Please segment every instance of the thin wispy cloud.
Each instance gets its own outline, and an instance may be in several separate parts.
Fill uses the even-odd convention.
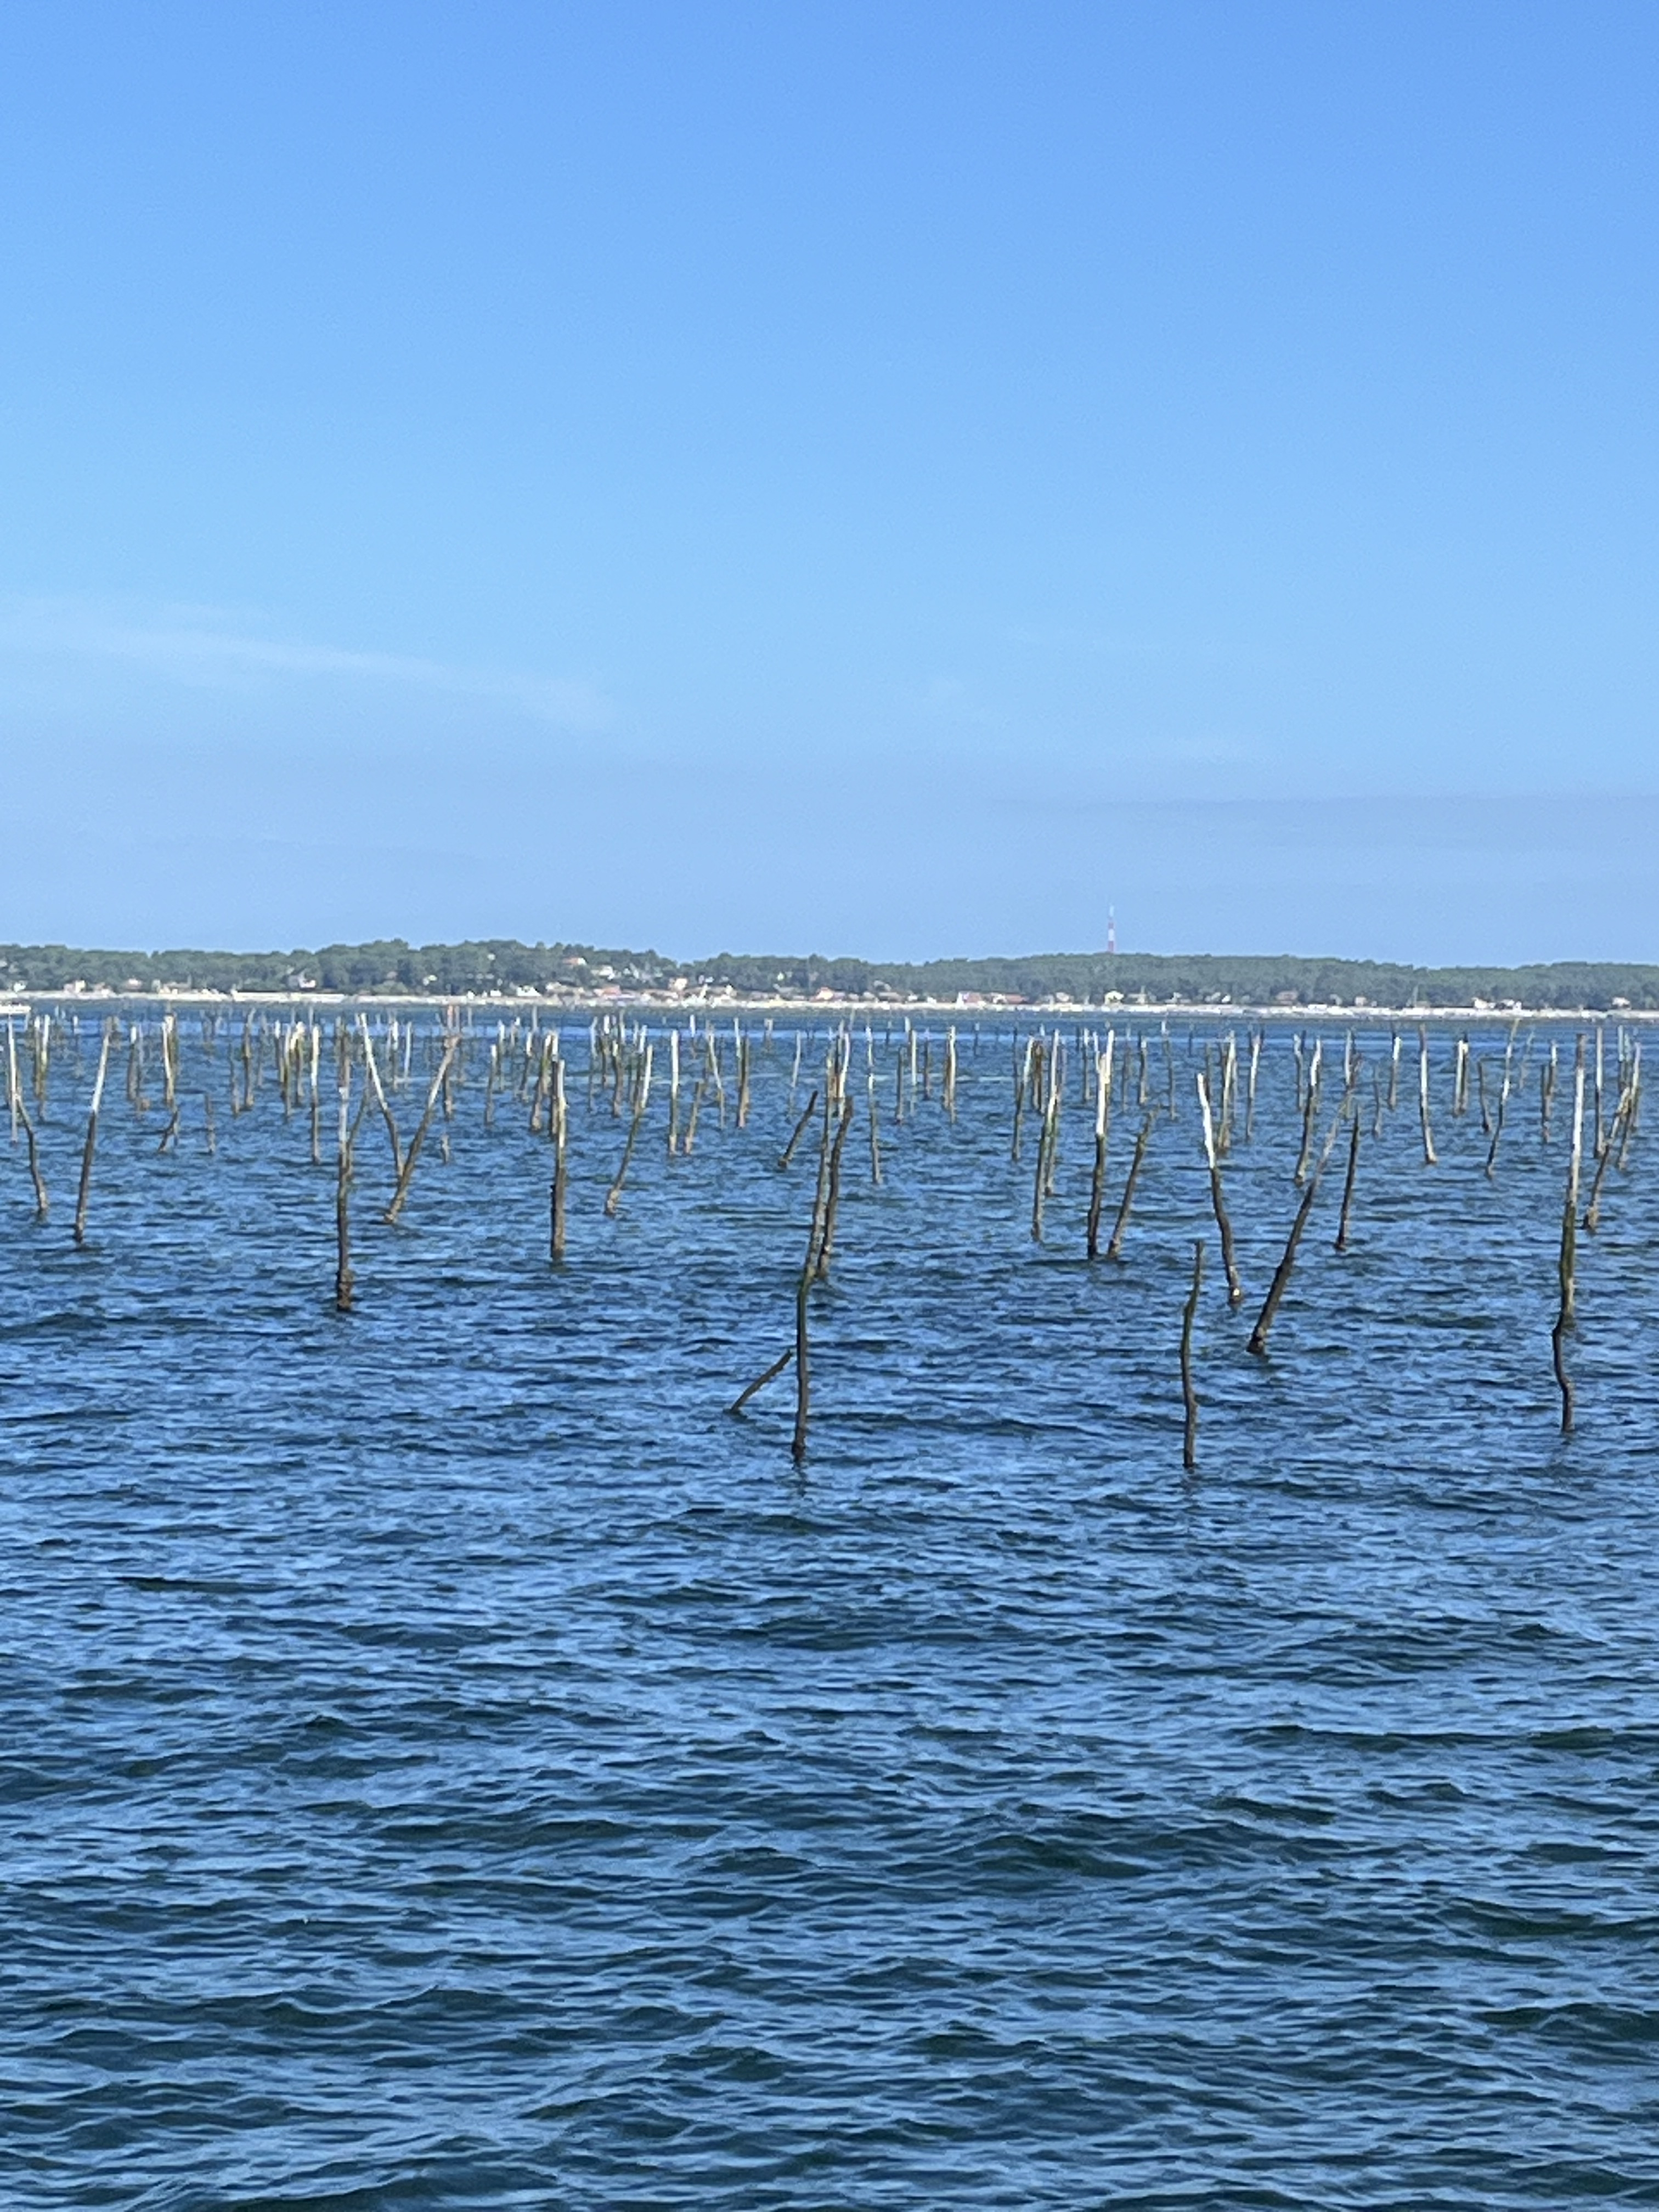
[[[420,657],[336,647],[258,633],[210,608],[166,608],[135,612],[80,600],[33,598],[0,601],[0,653],[14,659],[121,661],[190,687],[243,687],[261,678],[318,678],[358,684],[407,687],[495,702],[544,721],[580,731],[601,728],[615,719],[611,703],[595,686],[578,681],[473,667]]]

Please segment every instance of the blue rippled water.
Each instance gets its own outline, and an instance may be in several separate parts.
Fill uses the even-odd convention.
[[[1256,1133],[1226,1167],[1249,1300],[1231,1314],[1213,1254],[1196,1334],[1200,1468],[1182,1477],[1176,1345],[1194,1237],[1212,1230],[1182,1029],[1175,1119],[1158,1127],[1121,1266],[1082,1258],[1091,1123],[1073,1085],[1046,1243],[1029,1235],[1030,1158],[1011,1163],[1009,1039],[963,1036],[961,1110],[891,1124],[893,1054],[879,1030],[886,1182],[851,1149],[832,1284],[818,1297],[811,1449],[792,1465],[787,1379],[734,1422],[723,1407],[787,1342],[812,1167],[778,1173],[793,1037],[757,1045],[755,1114],[743,1132],[705,1109],[692,1158],[669,1159],[655,1098],[617,1219],[601,1211],[623,1130],[574,1084],[568,1263],[546,1262],[548,1149],[509,1102],[485,1132],[476,1060],[441,1159],[434,1136],[402,1228],[380,1225],[389,1164],[372,1126],[362,1133],[356,1312],[331,1311],[332,1182],[270,1088],[239,1119],[187,1021],[183,1141],[158,1157],[161,1115],[107,1105],[83,1251],[68,1235],[88,1068],[59,1051],[42,1137],[52,1215],[35,1224],[20,1148],[0,1200],[0,1508],[4,1516],[0,2201],[21,2208],[1114,2206],[1494,2207],[1659,2202],[1659,1410],[1655,1185],[1644,1132],[1581,1254],[1578,1430],[1562,1442],[1548,1355],[1565,1152],[1539,1141],[1537,1048],[1492,1180],[1477,1117],[1449,1118],[1449,1036],[1434,1039],[1437,1169],[1424,1167],[1411,1098],[1362,1150],[1352,1250],[1333,1253],[1337,1188],[1322,1192],[1265,1364],[1243,1343],[1297,1201],[1290,1035],[1268,1036]],[[1113,1127],[1114,1200],[1137,1115]],[[217,1152],[204,1144],[203,1085],[219,1099]]]

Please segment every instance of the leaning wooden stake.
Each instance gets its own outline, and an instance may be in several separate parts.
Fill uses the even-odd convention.
[[[1120,1259],[1139,1178],[1151,1136],[1154,1116],[1149,1110],[1138,1134],[1121,1202],[1105,1255],[1108,1261],[1115,1261]]]
[[[1620,1173],[1625,1171],[1632,1136],[1639,1116],[1641,1098],[1641,1047],[1638,1044],[1634,1049],[1628,1088],[1624,1133],[1620,1144],[1617,1165]]]
[[[1230,1306],[1236,1308],[1243,1302],[1244,1291],[1237,1268],[1233,1233],[1222,1186],[1210,1091],[1205,1071],[1197,1071],[1196,1081],[1212,1204],[1218,1231],[1224,1268],[1228,1284]]]
[[[1576,1239],[1583,1149],[1585,1073],[1581,1038],[1576,1069],[1572,1139],[1563,1213],[1559,1262],[1559,1305],[1552,1335],[1553,1364],[1562,1401],[1561,1433],[1571,1434],[1573,1426],[1575,1398],[1574,1384],[1565,1364],[1565,1339],[1576,1328]]]
[[[781,1374],[795,1357],[796,1346],[793,1342],[778,1358],[744,1389],[726,1410],[732,1415],[740,1414],[752,1397]]]
[[[1053,1198],[1056,1194],[1060,1128],[1060,1114],[1064,1097],[1064,1050],[1060,1032],[1056,1029],[1052,1040],[1052,1070],[1050,1079],[1052,1094],[1044,1150],[1045,1153],[1044,1183],[1046,1195]]]
[[[1351,1132],[1348,1158],[1337,1235],[1334,1243],[1334,1250],[1342,1254],[1347,1249],[1361,1137],[1361,1118],[1356,1103]]]
[[[1621,1142],[1628,1103],[1628,1093],[1620,1096],[1607,1137],[1592,1177],[1589,1198],[1583,1218],[1583,1227],[1591,1236],[1597,1234],[1600,1224],[1602,1187],[1608,1168],[1614,1163],[1615,1149]]]
[[[1425,1164],[1431,1167],[1438,1164],[1433,1140],[1430,1109],[1430,1062],[1426,1029],[1419,1027],[1419,1109]]]
[[[644,1118],[650,1090],[653,1047],[647,1041],[635,1076],[633,1108],[629,1133],[617,1174],[605,1198],[605,1209],[606,1216],[614,1218],[618,1209],[622,1191]],[[745,1046],[739,1044],[740,1066]],[[746,1103],[740,1111],[746,1115]]]
[[[1322,1155],[1308,1177],[1280,1261],[1246,1348],[1254,1355],[1265,1356],[1273,1324],[1293,1271],[1297,1252],[1317,1193],[1342,1116],[1340,1111],[1334,1116]],[[1343,1111],[1353,1101],[1346,1101]]]
[[[1514,1084],[1514,1047],[1519,1023],[1511,1026],[1505,1049],[1501,1084],[1491,1133],[1491,1143],[1485,1170],[1488,1178],[1493,1177],[1499,1147],[1504,1130],[1508,1105]]]
[[[803,1112],[800,1115],[776,1164],[781,1171],[787,1171],[801,1138],[811,1122],[817,1103],[818,1091],[815,1087]]]
[[[82,1163],[73,1230],[74,1242],[77,1246],[83,1245],[100,1112],[114,1026],[112,1022],[105,1024],[90,1107]]]
[[[459,1031],[452,1031],[447,1040],[443,1054],[429,1089],[422,1115],[406,1150],[392,1200],[383,1217],[388,1224],[396,1224],[407,1200],[417,1161],[460,1041]]]
[[[796,1407],[791,1448],[792,1457],[798,1465],[805,1455],[811,1408],[809,1304],[811,1284],[822,1269],[834,1170],[829,1138],[829,1102],[826,1098],[823,1145],[821,1149],[818,1181],[807,1252],[796,1287],[793,1356],[796,1373]],[[838,1159],[840,1137],[845,1134],[845,1119],[837,1134],[836,1152]]]
[[[364,1059],[374,1097],[386,1129],[392,1155],[395,1182],[401,1176],[403,1162],[401,1146],[396,1121],[383,1086],[377,1063],[377,1056],[366,1016],[358,1018]],[[493,1084],[495,1073],[495,1058],[492,1053],[491,1079]]]
[[[854,1109],[850,1095],[843,1091],[841,1114],[830,1152],[830,1177],[816,1272],[819,1279],[827,1278],[837,1223],[843,1146],[853,1120]]]
[[[817,1273],[821,1244],[826,1221],[831,1169],[828,1112],[828,1101],[819,1153],[818,1173],[806,1251],[796,1285],[795,1340],[781,1356],[741,1392],[726,1411],[739,1416],[750,1399],[794,1361],[797,1365],[797,1407],[792,1454],[798,1462],[804,1456],[810,1413],[810,1348],[807,1332],[807,1307],[811,1285]]]
[[[1180,1368],[1185,1413],[1183,1450],[1183,1468],[1189,1473],[1195,1471],[1199,1405],[1193,1376],[1192,1345],[1194,1320],[1202,1282],[1205,1257],[1204,1240],[1195,1239],[1192,1284],[1183,1312],[1180,1352]]]
[[[1297,1186],[1303,1182],[1307,1174],[1319,1110],[1322,1090],[1322,1040],[1316,1040],[1307,1073],[1305,1091],[1302,1100],[1302,1139],[1293,1177]]]
[[[1015,1087],[1015,1103],[1011,1156],[1014,1164],[1018,1164],[1021,1158],[1021,1143],[1024,1106],[1032,1076],[1033,1057],[1036,1048],[1036,1038],[1027,1036],[1023,1060],[1017,1060]]]

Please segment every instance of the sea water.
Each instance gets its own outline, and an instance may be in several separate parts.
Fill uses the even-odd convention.
[[[1045,1241],[1030,1234],[1036,1119],[1011,1158],[1016,1044],[963,1026],[957,1118],[933,1096],[893,1118],[899,1036],[873,1029],[884,1180],[871,1181],[861,1028],[832,1276],[814,1300],[811,1448],[792,1462],[787,1373],[734,1421],[725,1407],[790,1340],[816,1153],[775,1164],[825,1046],[757,1035],[750,1126],[705,1102],[691,1157],[668,1157],[660,1073],[616,1219],[602,1212],[627,1125],[585,1093],[586,1031],[572,1028],[569,1255],[548,1265],[549,1146],[511,1095],[483,1127],[482,1054],[423,1153],[402,1226],[381,1225],[391,1162],[377,1120],[358,1136],[356,1311],[332,1311],[333,1176],[267,1077],[253,1111],[231,1117],[227,1036],[207,1060],[187,1017],[178,1148],[109,1082],[82,1250],[69,1236],[95,1032],[56,1054],[41,1140],[52,1213],[36,1224],[20,1143],[0,1187],[0,2200],[19,2208],[822,2207],[1498,2207],[1659,2200],[1659,1181],[1643,1129],[1580,1250],[1577,1432],[1563,1441],[1549,1354],[1572,1079],[1540,1141],[1539,1034],[1490,1179],[1478,1111],[1450,1118],[1451,1034],[1432,1036],[1436,1169],[1424,1165],[1409,1041],[1395,1110],[1371,1135],[1389,1038],[1362,1036],[1364,1127],[1350,1250],[1332,1250],[1346,1145],[1334,1155],[1264,1361],[1244,1344],[1295,1209],[1299,1125],[1289,1030],[1267,1035],[1254,1136],[1223,1164],[1248,1300],[1226,1307],[1192,1079],[1216,1032],[1173,1024],[1168,1066],[1153,1017],[1151,1088],[1164,1103],[1120,1264],[1083,1257],[1093,1130],[1075,1027]],[[1197,1237],[1211,1251],[1194,1338],[1200,1466],[1182,1475],[1177,1341]],[[1141,1118],[1120,1033],[1107,1223]],[[395,1098],[406,1139],[426,1076]]]

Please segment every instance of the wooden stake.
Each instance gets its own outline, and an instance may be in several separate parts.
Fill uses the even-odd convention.
[[[365,1065],[373,1096],[384,1121],[391,1150],[395,1182],[401,1177],[403,1161],[400,1140],[394,1116],[385,1091],[377,1063],[377,1057],[366,1016],[359,1016],[359,1024]],[[493,1087],[495,1071],[495,1055],[492,1052],[491,1082]],[[488,1122],[489,1100],[487,1094],[486,1115]]]
[[[738,1416],[756,1393],[778,1376],[793,1360],[797,1369],[796,1413],[791,1454],[798,1464],[805,1455],[810,1417],[810,1346],[808,1334],[808,1303],[811,1285],[818,1272],[821,1241],[825,1231],[830,1179],[830,1148],[829,1141],[829,1102],[826,1097],[823,1136],[820,1145],[817,1180],[805,1254],[796,1286],[794,1342],[740,1394],[727,1411]]]
[[[843,1146],[854,1116],[851,1097],[843,1096],[836,1134],[830,1149],[830,1176],[816,1273],[819,1279],[827,1279],[837,1223]]]
[[[1120,1259],[1138,1182],[1152,1133],[1153,1116],[1149,1110],[1138,1133],[1130,1166],[1111,1237],[1109,1242],[1105,1256],[1109,1262]]]
[[[395,1225],[405,1205],[417,1161],[460,1041],[459,1030],[451,1030],[446,1040],[443,1053],[429,1088],[422,1115],[404,1157],[392,1198],[383,1217],[387,1224]]]
[[[1620,1144],[1617,1165],[1621,1175],[1625,1170],[1631,1139],[1639,1116],[1641,1086],[1641,1048],[1639,1044],[1634,1047],[1627,1089],[1627,1108],[1623,1136]]]
[[[1044,1187],[1047,1197],[1056,1195],[1060,1129],[1060,1110],[1064,1103],[1065,1052],[1060,1033],[1056,1028],[1052,1038],[1049,1082],[1050,1094],[1045,1148]]]
[[[1340,1254],[1347,1249],[1361,1136],[1361,1119],[1356,1104],[1353,1114],[1348,1157],[1338,1231],[1334,1249]]]
[[[1221,1099],[1218,1125],[1215,1133],[1218,1157],[1226,1157],[1231,1151],[1237,1101],[1237,1056],[1236,1035],[1229,1033],[1221,1060]]]
[[[776,1164],[781,1171],[787,1171],[800,1139],[810,1123],[817,1107],[819,1093],[815,1086]]]
[[[98,1121],[115,1024],[112,1019],[104,1025],[99,1061],[92,1095],[82,1157],[73,1228],[74,1243],[78,1247],[83,1244],[96,1141]]]
[[[744,1389],[726,1410],[732,1416],[740,1415],[750,1399],[782,1373],[796,1355],[796,1346],[792,1343],[778,1358]]]
[[[1575,1389],[1565,1361],[1565,1340],[1576,1327],[1576,1240],[1583,1147],[1585,1080],[1583,1041],[1580,1037],[1576,1063],[1572,1139],[1563,1212],[1558,1272],[1559,1295],[1558,1315],[1552,1334],[1553,1364],[1562,1401],[1561,1434],[1571,1435],[1574,1424]]]
[[[647,1041],[635,1076],[632,1115],[623,1155],[614,1180],[606,1195],[605,1211],[607,1217],[614,1218],[618,1209],[622,1190],[640,1132],[648,1100],[653,1062],[653,1045]]]
[[[1635,1104],[1635,1079],[1633,1074],[1625,1074],[1622,1054],[1620,1073],[1624,1076],[1612,1122],[1595,1166],[1589,1203],[1583,1215],[1583,1226],[1589,1234],[1595,1235],[1599,1230],[1601,1190],[1609,1167],[1616,1164],[1622,1170],[1627,1126]]]
[[[1111,1083],[1111,1063],[1109,1031],[1109,1048],[1097,1056],[1095,1147],[1086,1232],[1086,1256],[1091,1262],[1098,1257],[1099,1230],[1103,1210],[1108,1159]]]
[[[1056,1031],[1054,1046],[1047,1060],[1047,1089],[1044,1098],[1036,1164],[1030,1233],[1034,1241],[1042,1242],[1044,1201],[1051,1186],[1053,1157],[1058,1144],[1058,1121],[1060,1097],[1060,1063]]]
[[[555,1153],[555,1164],[550,1194],[550,1261],[556,1264],[563,1260],[566,1240],[568,1119],[562,1057],[556,1057],[553,1065],[553,1084],[550,1116]]]
[[[320,1027],[313,1018],[309,1024],[309,1084],[311,1159],[313,1165],[321,1165],[319,1068],[320,1053]],[[235,1113],[234,1079],[233,1073],[232,1111]]]
[[[1224,1268],[1228,1284],[1230,1306],[1236,1308],[1243,1302],[1244,1292],[1236,1264],[1233,1231],[1224,1200],[1208,1082],[1206,1072],[1200,1069],[1196,1073],[1196,1085],[1200,1109],[1202,1130],[1213,1209],[1218,1231]]]
[[[811,1409],[810,1346],[808,1324],[810,1292],[814,1278],[820,1271],[822,1241],[827,1218],[830,1169],[828,1101],[826,1097],[825,1143],[821,1150],[818,1183],[807,1252],[796,1289],[794,1358],[796,1377],[796,1412],[791,1446],[792,1457],[798,1466],[805,1455]]]
[[[1306,1183],[1282,1255],[1248,1345],[1248,1351],[1258,1356],[1265,1356],[1272,1327],[1293,1270],[1297,1248],[1312,1208],[1341,1119],[1340,1110],[1334,1118],[1323,1150]],[[1344,1112],[1352,1100],[1345,1101]]]
[[[1430,1110],[1430,1073],[1429,1050],[1425,1028],[1419,1026],[1419,1109],[1425,1164],[1430,1167],[1438,1164],[1433,1141]]]
[[[354,1284],[349,1242],[349,1202],[354,1144],[349,1115],[351,1079],[349,1033],[342,1025],[337,1031],[337,1270],[335,1285],[336,1310],[344,1314],[353,1306]]]
[[[1192,1282],[1183,1311],[1180,1352],[1180,1368],[1184,1408],[1183,1469],[1188,1473],[1195,1472],[1199,1405],[1194,1381],[1192,1354],[1193,1331],[1204,1272],[1205,1244],[1201,1238],[1195,1240]]]
[[[1322,1041],[1317,1039],[1308,1070],[1304,1093],[1302,1101],[1302,1133],[1300,1147],[1293,1177],[1295,1182],[1301,1185],[1307,1174],[1319,1109],[1322,1086]]]
[[[1015,1164],[1020,1162],[1023,1120],[1027,1095],[1031,1085],[1035,1054],[1036,1045],[1035,1037],[1027,1036],[1023,1060],[1018,1063],[1016,1075],[1015,1107],[1011,1157]]]
[[[1507,1108],[1511,1091],[1513,1076],[1512,1060],[1517,1025],[1512,1026],[1505,1051],[1503,1072],[1485,1171],[1489,1179],[1494,1177],[1496,1162],[1505,1125]]]
[[[8,1085],[15,1143],[16,1129],[21,1121],[26,1138],[27,1161],[33,1189],[37,1219],[44,1222],[49,1214],[49,1199],[41,1173],[36,1129],[25,1102],[18,1067],[14,1030],[8,1023]]]

